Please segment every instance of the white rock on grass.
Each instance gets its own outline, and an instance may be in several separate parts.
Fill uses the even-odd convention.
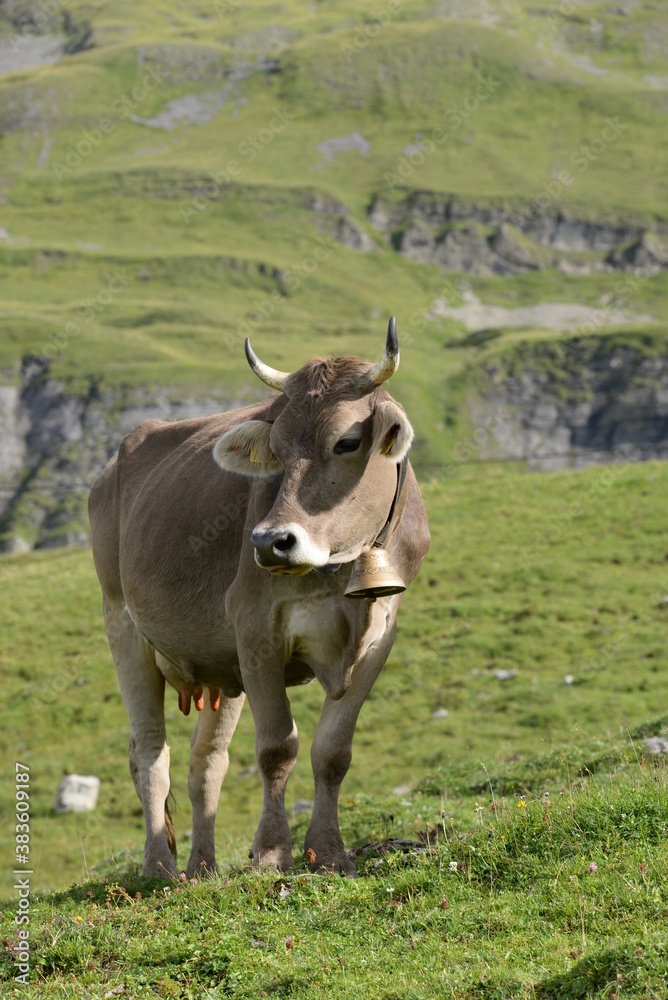
[[[364,136],[356,132],[344,137],[331,138],[323,141],[316,147],[316,151],[323,155],[326,160],[331,160],[341,153],[355,150],[362,156],[366,156],[371,148],[371,144]]]
[[[437,708],[432,714],[433,719],[439,719],[444,718],[448,716],[448,710],[441,708]]]
[[[65,777],[61,782],[57,791],[55,806],[55,812],[60,813],[73,811],[78,812],[92,811],[96,806],[100,785],[100,779],[94,776],[85,776],[72,774]]]
[[[497,680],[502,681],[506,681],[516,677],[518,672],[515,670],[502,669],[498,669],[494,671],[494,676]]]
[[[648,752],[655,755],[662,754],[668,754],[668,739],[657,736],[655,737],[649,737],[644,740],[645,747]]]

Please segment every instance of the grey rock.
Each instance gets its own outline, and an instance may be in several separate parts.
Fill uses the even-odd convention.
[[[479,276],[485,276],[504,273],[517,273],[518,269],[509,264],[498,262],[485,236],[476,225],[472,224],[452,229],[437,241],[434,252],[433,259],[449,270]]]
[[[0,541],[0,553],[7,554],[17,554],[27,552],[32,550],[32,547],[25,539],[18,535]]]
[[[159,114],[151,118],[142,117],[137,115],[130,115],[129,119],[134,123],[157,129],[170,131],[181,125],[203,125],[213,120],[223,107],[230,94],[227,88],[204,94],[188,94],[170,101]]]
[[[0,385],[0,551],[17,552],[36,547],[47,548],[88,543],[87,494],[103,467],[116,450],[125,433],[146,418],[170,420],[202,416],[243,405],[249,401],[227,397],[185,398],[174,389],[164,388],[157,397],[142,389],[124,389],[102,392],[94,382],[77,394],[70,393],[61,382],[49,377],[49,361],[34,359],[24,364],[22,385]]]
[[[532,202],[525,202],[515,209],[491,202],[466,204],[454,197],[426,191],[408,193],[402,203],[380,197],[375,198],[369,210],[369,221],[378,230],[394,233],[393,244],[400,253],[415,260],[438,263],[452,271],[482,276],[524,273],[529,270],[555,267],[567,274],[584,275],[614,270],[660,269],[668,266],[668,228],[664,222],[656,222],[656,232],[634,222],[624,223],[580,218],[556,207],[538,215]]]
[[[404,156],[409,157],[412,155],[417,154],[428,151],[430,147],[425,143],[419,143],[415,144],[410,144],[403,149],[402,148],[401,155]]]
[[[93,811],[96,805],[100,786],[100,779],[94,776],[83,776],[75,774],[70,774],[61,781],[57,791],[55,809],[56,813]]]
[[[504,222],[488,240],[489,248],[503,261],[508,265],[524,271],[540,268],[540,256],[533,252],[531,248],[521,241],[519,232],[510,224]]]
[[[376,199],[372,205],[368,217],[371,225],[380,230],[385,231],[392,227],[394,223],[394,219],[391,207],[384,204],[381,199]]]
[[[437,708],[432,714],[432,718],[436,719],[440,719],[444,718],[448,716],[448,710],[441,708]]]
[[[54,34],[38,34],[36,28],[32,33],[28,24],[23,31],[14,33],[14,37],[2,42],[0,46],[0,74],[11,73],[41,66],[57,63],[63,58],[63,38]],[[38,12],[43,18],[43,10]]]
[[[330,196],[326,196],[321,192],[316,192],[306,197],[304,203],[306,208],[316,213],[329,214],[346,214],[348,209],[339,201]]]
[[[347,136],[328,139],[323,141],[316,147],[316,151],[320,153],[326,160],[332,160],[338,155],[342,153],[356,150],[361,156],[366,156],[371,148],[371,143],[363,136],[359,133],[352,133]]]
[[[655,737],[649,737],[644,740],[644,745],[647,751],[653,755],[668,754],[668,739],[657,736]]]
[[[73,546],[87,546],[89,542],[89,536],[84,532],[76,532],[72,531],[57,535],[52,535],[37,542],[35,546],[35,550],[43,550]]]
[[[518,672],[513,669],[498,669],[494,671],[494,676],[497,680],[502,681],[506,681],[512,679],[517,676]]]
[[[345,246],[356,251],[366,253],[374,251],[377,247],[375,243],[357,224],[347,217],[342,216],[338,221],[336,228],[333,235],[336,240]]]
[[[26,450],[25,433],[28,429],[29,423],[20,408],[21,397],[19,387],[11,385],[0,386],[0,483],[9,479],[21,470]]]
[[[538,345],[536,361],[525,351],[522,373],[501,378],[493,363],[485,365],[480,398],[471,404],[470,414],[475,426],[490,428],[480,439],[477,457],[525,459],[530,468],[546,471],[585,467],[593,463],[608,464],[668,458],[668,356],[646,356],[632,348],[614,349],[606,346],[605,339],[588,338],[563,344],[565,355],[554,368],[547,370]],[[489,413],[504,414],[490,425]]]
[[[657,273],[668,264],[668,243],[664,238],[662,242],[655,233],[645,231],[639,239],[625,246],[614,249],[609,255],[608,260],[610,264],[621,270],[629,272]]]
[[[430,228],[417,219],[398,235],[395,245],[402,255],[410,259],[425,262],[433,261],[436,243],[434,236]]]

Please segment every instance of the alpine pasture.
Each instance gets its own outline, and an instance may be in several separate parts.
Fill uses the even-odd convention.
[[[220,878],[165,883],[140,878],[144,820],[127,767],[128,722],[108,649],[90,549],[54,548],[0,556],[0,663],[2,689],[2,998],[205,997],[537,998],[663,998],[668,996],[668,798],[665,754],[650,754],[646,739],[668,736],[665,654],[668,602],[665,463],[616,461],[569,471],[536,473],[518,461],[492,461],[487,449],[497,417],[476,425],[476,403],[491,379],[546,371],[569,406],[584,401],[571,344],[662,361],[666,355],[668,270],[652,235],[638,244],[658,266],[623,270],[632,240],[609,265],[601,250],[579,249],[559,265],[510,226],[517,271],[502,275],[452,271],[406,251],[404,205],[453,197],[464,214],[483,218],[494,206],[628,231],[666,232],[668,21],[661,4],[583,0],[538,7],[529,0],[359,4],[220,2],[92,5],[0,3],[0,213],[1,368],[3,386],[19,391],[33,360],[47,359],[38,380],[73,398],[110,399],[110,427],[123,407],[221,392],[230,403],[261,398],[242,354],[245,335],[267,362],[292,371],[311,357],[349,352],[375,362],[390,313],[396,313],[402,364],[390,387],[417,431],[411,458],[420,480],[433,538],[430,555],[402,605],[393,653],[361,712],[341,801],[342,831],[360,878],[251,873],[248,852],[262,802],[247,706],[234,738],[216,826]],[[82,482],[54,506],[49,478],[28,464],[0,521],[0,539],[37,541],[40,518],[72,533],[86,531]],[[289,692],[302,748],[287,790],[295,856],[301,853],[313,793],[308,752],[324,695],[315,683]],[[29,982],[15,981],[22,940],[16,885],[15,762],[30,766]],[[592,310],[583,328],[515,325],[472,329],[452,311],[472,304],[512,309],[574,304]],[[189,851],[188,752],[192,725],[166,691],[175,830],[182,871]],[[55,814],[57,784],[66,772],[100,777],[99,803],[91,814]],[[74,437],[63,445],[59,474],[75,467],[89,443]],[[473,225],[481,240],[495,241],[490,225]]]

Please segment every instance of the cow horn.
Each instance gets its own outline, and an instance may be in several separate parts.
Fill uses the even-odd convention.
[[[378,386],[389,379],[396,371],[398,367],[400,359],[395,317],[391,316],[389,321],[385,352],[381,361],[372,367],[368,374],[368,378],[371,385]]]
[[[285,384],[291,373],[282,372],[265,365],[256,355],[251,346],[249,338],[245,339],[245,351],[248,362],[254,373],[268,386],[281,392],[285,392]]]

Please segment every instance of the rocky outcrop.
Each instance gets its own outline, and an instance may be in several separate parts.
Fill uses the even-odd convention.
[[[668,267],[668,223],[658,219],[650,229],[644,223],[584,219],[557,207],[543,211],[534,211],[528,201],[516,209],[494,204],[465,203],[458,199],[430,192],[413,192],[400,203],[377,197],[369,209],[369,220],[403,256],[426,263],[436,263],[455,272],[481,276],[519,274],[533,270],[554,267],[568,274],[587,274],[616,270],[648,274]]]
[[[470,417],[475,426],[486,428],[481,437],[480,457],[526,460],[531,468],[551,471],[583,467],[593,463],[629,462],[668,458],[668,355],[625,344],[610,342],[610,338],[592,338],[522,346],[517,356],[484,364],[478,384],[480,392],[470,406]]]
[[[334,239],[350,249],[365,253],[371,252],[377,248],[375,242],[351,219],[345,216],[341,216],[332,235]]]
[[[50,377],[48,369],[36,361],[24,364],[21,384],[0,386],[0,551],[13,552],[72,544],[86,544],[88,540],[86,502],[90,487],[127,432],[146,418],[170,420],[201,416],[242,405],[249,400],[207,394],[201,399],[167,387],[154,394],[146,389],[124,388],[106,390],[101,380],[91,380],[85,391],[72,393],[59,381]]]

